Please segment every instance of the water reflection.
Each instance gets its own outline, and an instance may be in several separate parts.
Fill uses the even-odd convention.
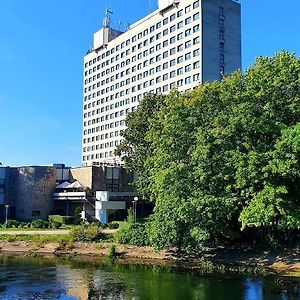
[[[150,267],[131,265],[101,264],[83,264],[76,262],[64,262],[52,260],[4,258],[0,258],[0,299],[55,299],[68,300],[73,299],[90,300],[107,299],[162,300],[193,299],[207,300],[228,299],[233,300],[237,299],[248,300],[300,300],[299,279],[294,281],[270,278],[262,279],[240,278],[228,278],[224,276],[202,277],[184,273],[180,273],[157,267]]]

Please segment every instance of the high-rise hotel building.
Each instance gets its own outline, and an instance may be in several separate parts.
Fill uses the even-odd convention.
[[[125,128],[125,119],[127,114],[136,110],[138,104],[147,93],[167,93],[172,89],[176,88],[180,91],[189,90],[205,82],[219,80],[221,73],[229,74],[241,67],[241,21],[240,4],[232,0],[158,0],[158,9],[132,25],[124,32],[110,28],[108,11],[102,28],[94,34],[93,48],[84,56],[84,82],[82,160],[83,165],[89,165],[114,162],[119,159],[114,157],[114,149],[122,140],[121,133]]]

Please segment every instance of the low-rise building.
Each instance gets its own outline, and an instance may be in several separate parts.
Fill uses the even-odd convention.
[[[135,178],[134,173],[126,171],[123,167],[115,165],[80,167],[71,168],[67,167],[63,164],[55,164],[51,166],[4,167],[0,167],[0,220],[11,219],[15,218],[20,220],[47,219],[50,214],[56,214],[68,216],[73,216],[77,207],[82,209],[82,217],[96,219],[104,223],[108,222],[110,216],[122,218],[126,217],[126,209],[130,207],[134,198],[138,196],[133,187],[133,182]],[[122,209],[122,213],[117,211]]]

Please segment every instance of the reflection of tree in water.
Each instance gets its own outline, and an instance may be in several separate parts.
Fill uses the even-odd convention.
[[[102,271],[96,271],[96,273],[90,278],[89,283],[89,290],[88,299],[91,300],[106,299],[119,300],[128,298],[128,291],[124,279],[120,274],[116,273],[107,273],[101,270]]]

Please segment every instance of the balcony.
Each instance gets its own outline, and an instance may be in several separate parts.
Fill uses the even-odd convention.
[[[53,193],[53,200],[64,201],[70,201],[79,202],[86,201],[86,192],[59,192],[57,193]]]

